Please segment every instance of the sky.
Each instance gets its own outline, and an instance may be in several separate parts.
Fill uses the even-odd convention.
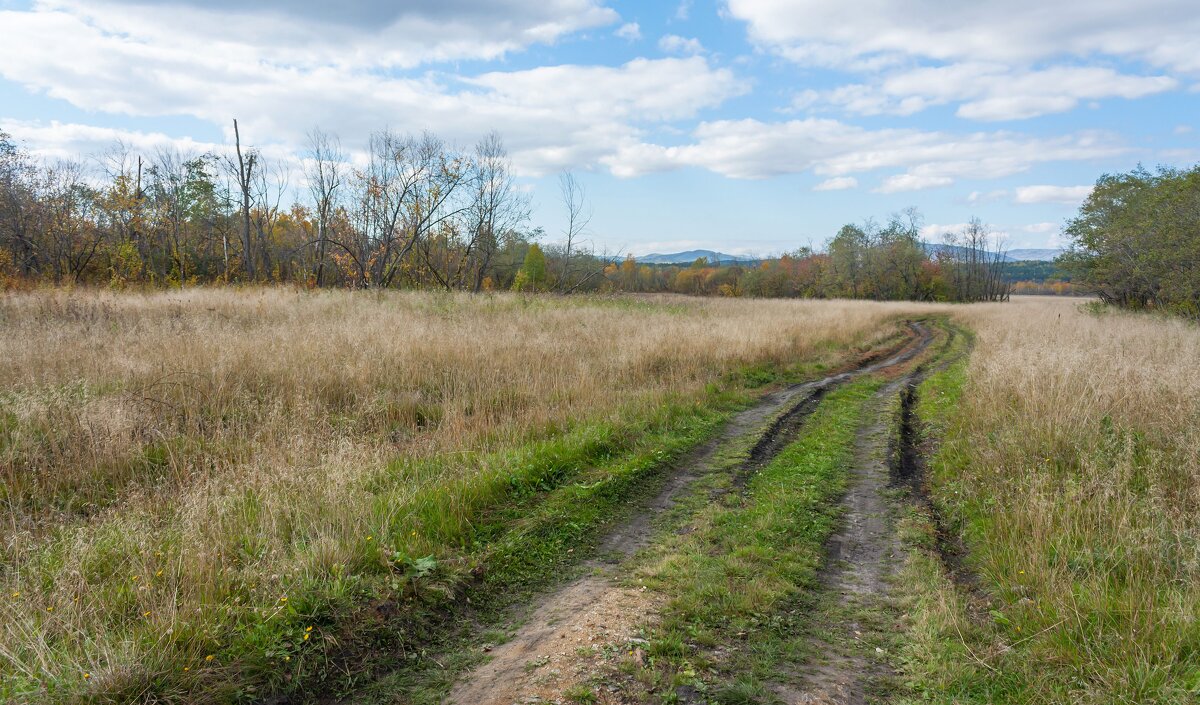
[[[227,0],[0,0],[0,128],[43,159],[98,157],[118,139],[135,150],[228,150],[236,117],[244,140],[281,162],[300,158],[313,127],[335,135],[350,154],[363,150],[371,131],[430,132],[466,149],[492,130],[499,132],[533,204],[533,220],[553,238],[566,222],[557,179],[567,169],[585,186],[592,213],[588,237],[599,251],[639,254],[706,248],[738,254],[770,254],[824,243],[843,224],[918,207],[930,240],[978,216],[1013,247],[1062,246],[1061,230],[1100,175],[1145,166],[1189,166],[1200,160],[1200,11],[1193,0],[1091,0],[1085,4],[1036,0],[743,0],[640,2],[609,0],[261,0],[252,3]]]

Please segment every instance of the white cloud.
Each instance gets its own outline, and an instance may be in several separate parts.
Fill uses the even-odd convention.
[[[888,176],[874,192],[881,193],[895,193],[922,190],[950,185],[955,180],[946,176],[925,175],[910,173]]]
[[[1015,70],[1000,64],[961,63],[944,66],[909,69],[890,74],[871,84],[850,84],[820,93],[809,91],[796,97],[792,105],[801,104],[805,107],[821,104],[834,106],[854,114],[871,115],[885,114],[909,115],[932,106],[961,102],[957,111],[959,117],[980,120],[1012,120],[1071,110],[1084,100],[1116,97],[1134,99],[1176,88],[1179,81],[1167,76],[1138,76],[1121,74],[1108,68],[1063,66],[1037,70]]]
[[[1061,229],[1061,225],[1059,223],[1051,222],[1042,222],[1025,225],[1021,229],[1025,232],[1037,234],[1043,234],[1057,232]]]
[[[642,36],[638,22],[631,22],[622,25],[614,32],[615,36],[630,41],[640,40]]]
[[[215,56],[250,69],[260,62],[307,68],[318,66],[361,67],[413,67],[424,63],[465,59],[494,59],[537,43],[551,43],[574,32],[615,23],[620,16],[593,0],[454,0],[450,2],[373,2],[369,0],[336,4],[274,0],[258,3],[242,3],[226,0],[158,3],[141,0],[43,0],[35,5],[36,12],[0,12],[0,22],[7,36],[64,37],[53,32],[79,24],[146,52],[145,58],[163,58],[162,49],[170,49],[172,54],[209,60]],[[70,54],[74,46],[64,41],[52,41],[56,48]]]
[[[876,67],[911,56],[942,61],[996,61],[1008,64],[1026,64],[1063,56],[1088,57],[1107,55],[1139,60],[1155,66],[1190,72],[1200,71],[1200,14],[1191,0],[1143,0],[1135,4],[1122,0],[1092,0],[1085,9],[1071,3],[1047,3],[1043,0],[981,0],[948,4],[942,0],[914,0],[902,3],[879,0],[828,2],[824,0],[728,0],[729,15],[747,22],[751,39],[783,55],[805,63],[846,66],[858,61],[876,60]]]
[[[489,73],[463,81],[467,84],[489,88],[487,99],[509,106],[519,106],[535,111],[549,110],[557,114],[579,114],[598,119],[602,116],[626,118],[634,120],[669,120],[689,117],[704,107],[710,107],[746,89],[730,70],[711,68],[703,57],[635,59],[619,67],[565,65],[535,68],[526,71]]]
[[[527,175],[589,165],[625,146],[638,142],[643,124],[684,119],[747,89],[730,70],[714,68],[702,57],[635,60],[621,66],[548,66],[524,71],[492,72],[470,78],[434,73],[411,77],[357,67],[365,60],[354,46],[346,47],[346,59],[323,64],[293,65],[270,61],[271,49],[229,41],[199,50],[195,43],[205,37],[164,25],[154,32],[131,26],[129,34],[108,30],[99,22],[61,12],[0,13],[0,25],[6,26],[6,41],[0,44],[0,75],[89,111],[146,116],[187,115],[227,128],[231,118],[238,117],[245,137],[255,144],[302,145],[305,132],[315,126],[337,133],[352,150],[372,131],[387,126],[399,131],[418,132],[429,128],[451,141],[468,144],[494,128],[502,134],[519,169]],[[560,0],[549,5],[593,7],[587,0]],[[563,27],[580,23],[566,16]],[[143,15],[129,23],[150,22]]]
[[[942,241],[948,235],[958,235],[970,227],[971,223],[958,223],[938,224],[934,223],[922,226],[920,230],[920,238],[927,242],[935,242]],[[1010,237],[1010,233],[990,224],[984,223],[984,228],[994,241],[1007,241]]]
[[[984,203],[994,202],[1004,198],[1009,194],[1006,190],[1001,189],[999,190],[993,190],[985,192],[977,191],[972,191],[966,198],[967,203],[973,205]]]
[[[1173,134],[1178,135],[1183,135],[1190,134],[1193,130],[1193,126],[1186,124],[1179,124],[1173,129]]]
[[[175,137],[159,132],[143,132],[54,121],[46,123],[34,121],[0,120],[0,131],[7,132],[36,156],[51,160],[57,159],[70,160],[99,156],[119,141],[134,151],[150,154],[162,149],[177,149],[184,153],[218,153],[224,150],[224,145]]]
[[[689,166],[705,168],[732,178],[754,179],[811,171],[821,175],[844,176],[882,170],[903,170],[909,178],[890,180],[890,187],[944,185],[959,178],[988,179],[1019,173],[1038,163],[1093,159],[1121,154],[1126,150],[1110,134],[1085,132],[1057,138],[1036,138],[1009,132],[981,132],[964,134],[906,129],[869,130],[828,119],[811,118],[772,123],[750,119],[703,122],[693,131],[693,143],[669,147],[640,143],[619,150],[614,156],[602,159],[620,177]]]
[[[662,36],[658,43],[659,48],[666,53],[685,55],[696,55],[704,52],[704,48],[700,42],[694,38],[686,38],[676,35],[671,34]]]
[[[834,120],[814,118],[776,122],[749,119],[680,124],[750,89],[746,80],[702,56],[699,41],[670,34],[659,41],[664,49],[693,56],[634,60],[619,66],[549,66],[464,77],[432,64],[446,60],[497,57],[532,44],[552,42],[586,28],[616,24],[617,16],[595,0],[459,0],[354,4],[346,18],[328,18],[330,7],[308,0],[298,5],[270,0],[248,11],[232,0],[213,0],[222,11],[196,0],[168,8],[152,3],[137,4],[137,12],[114,0],[43,0],[35,12],[1,12],[0,75],[87,111],[154,117],[172,115],[190,116],[226,129],[235,116],[251,144],[283,151],[302,145],[305,132],[315,125],[339,134],[352,152],[371,131],[386,126],[409,133],[429,129],[462,146],[495,128],[502,134],[519,169],[527,175],[603,165],[621,177],[690,166],[746,180],[808,171],[826,179],[819,190],[857,186],[856,175],[876,173],[884,192],[943,186],[964,179],[987,179],[1019,173],[1039,163],[1096,159],[1124,153],[1124,148],[1108,133],[1083,132],[1060,137],[1037,137],[1002,131],[963,133],[906,129],[865,129]],[[972,88],[972,77],[991,76],[983,63],[962,74],[930,74],[923,83],[915,69],[895,73],[896,95],[879,92],[883,83],[842,87],[839,96],[857,110],[915,111],[971,89],[980,103],[996,91]],[[107,133],[80,125],[22,124],[26,139],[50,153],[70,145],[96,142]],[[1141,79],[1100,72],[1087,85],[1102,85],[1108,78],[1122,91],[1137,93]],[[858,66],[889,66],[877,56],[849,53]],[[128,139],[158,145],[166,136],[138,134]],[[955,90],[928,88],[924,83],[956,85]],[[655,144],[669,135],[683,144]],[[805,92],[796,100],[822,99]],[[400,69],[423,65],[420,73]]]
[[[677,6],[674,15],[674,19],[681,21],[685,21],[689,19],[691,8],[694,0],[681,0]]]
[[[947,234],[956,234],[961,232],[970,225],[967,223],[959,223],[943,224],[931,223],[921,227],[919,235],[922,240],[927,241],[934,241],[939,240]]]
[[[873,0],[832,3],[821,0],[728,0],[728,15],[746,21],[751,40],[764,49],[801,64],[830,67],[865,75],[868,80],[796,97],[794,110],[825,104],[857,115],[909,115],[935,105],[958,104],[958,117],[988,121],[1022,119],[1063,112],[1111,98],[1136,99],[1182,87],[1177,74],[1200,74],[1200,16],[1191,0],[1145,0],[1136,4],[1118,0],[1095,0],[1084,10],[1069,3],[1046,3],[1042,0],[980,0],[964,3],[924,0],[902,3]],[[1110,66],[1122,62],[1140,67],[1137,72],[1121,71]]]
[[[1033,204],[1050,203],[1077,206],[1092,192],[1093,186],[1066,186],[1044,185],[1033,185],[1016,188],[1014,202],[1020,204]]]
[[[836,177],[825,180],[813,187],[813,191],[828,191],[852,189],[858,187],[858,180],[854,177]]]

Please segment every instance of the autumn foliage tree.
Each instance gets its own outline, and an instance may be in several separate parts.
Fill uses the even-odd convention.
[[[0,132],[0,261],[6,286],[39,281],[80,284],[173,286],[217,282],[292,282],[307,286],[393,287],[424,286],[472,290],[511,285],[532,235],[525,230],[529,200],[517,187],[502,141],[493,132],[471,150],[455,150],[431,134],[412,136],[381,130],[370,137],[366,160],[355,169],[334,136],[314,130],[303,163],[307,192],[291,190],[288,161],[269,159],[238,126],[235,143],[223,153],[190,153],[168,148],[142,155],[119,143],[89,166],[82,162],[43,163],[22,150],[9,135]]]

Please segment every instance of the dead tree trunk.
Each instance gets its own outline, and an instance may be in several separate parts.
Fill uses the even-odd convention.
[[[242,231],[243,265],[245,273],[248,279],[252,280],[256,278],[254,255],[254,249],[251,234],[250,204],[251,200],[251,181],[257,155],[252,151],[243,156],[240,144],[240,135],[237,120],[233,119],[238,172],[237,176],[242,198],[242,213],[243,227]]]

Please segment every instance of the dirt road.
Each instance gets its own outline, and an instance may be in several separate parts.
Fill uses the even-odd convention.
[[[766,464],[795,438],[805,419],[828,391],[861,375],[899,370],[927,349],[934,335],[925,324],[911,323],[908,341],[900,348],[847,371],[771,393],[754,406],[736,415],[717,438],[686,456],[658,494],[626,522],[617,526],[603,541],[601,556],[587,564],[590,573],[539,599],[513,638],[489,650],[491,659],[456,683],[446,702],[462,705],[497,705],[560,701],[589,676],[598,653],[640,643],[640,629],[655,624],[659,598],[640,587],[620,584],[623,562],[654,539],[654,519],[674,507],[702,476],[717,472],[732,473],[735,486]],[[829,586],[832,590],[870,591],[881,587],[880,567],[893,549],[886,542],[880,493],[887,480],[886,459],[880,470],[876,462],[884,435],[879,425],[861,431],[856,474],[846,500],[848,508],[846,528],[835,540],[840,559],[850,561],[851,568],[831,574]],[[894,395],[904,381],[904,377],[888,385],[887,393]],[[841,682],[842,676],[830,674],[829,683]],[[780,692],[784,696],[805,697],[809,695]],[[826,686],[814,682],[813,693]],[[793,700],[797,702],[824,702],[819,700]]]

